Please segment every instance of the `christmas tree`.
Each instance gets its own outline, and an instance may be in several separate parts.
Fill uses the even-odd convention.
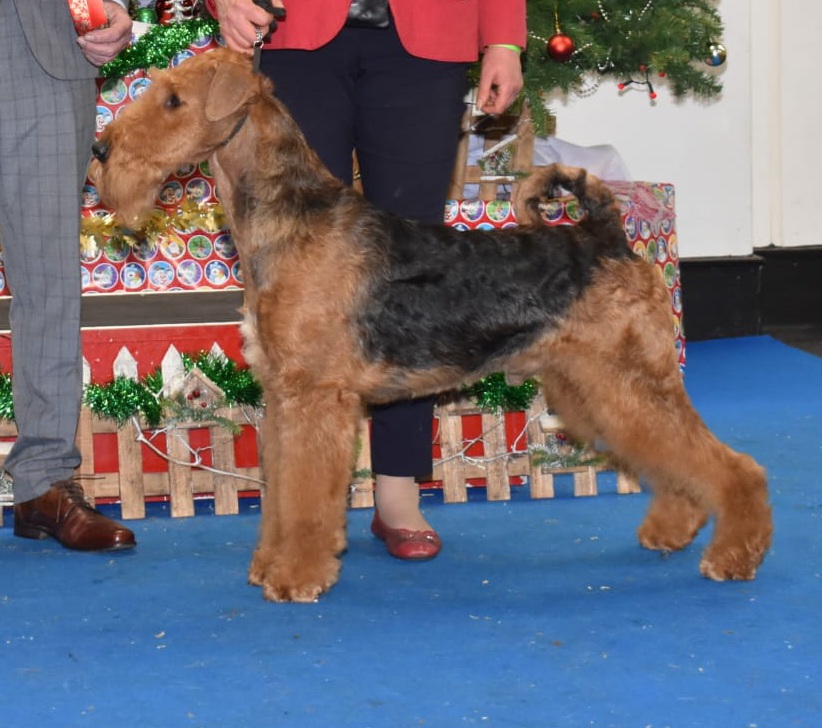
[[[715,97],[721,90],[721,82],[711,71],[711,67],[721,65],[725,59],[725,48],[719,43],[724,28],[714,2],[707,0],[527,0],[529,38],[524,60],[525,96],[532,106],[538,130],[545,125],[544,97],[551,90],[582,93],[595,89],[601,79],[613,79],[620,90],[638,85],[646,88],[651,99],[656,98],[654,84],[665,83],[677,99],[689,94],[703,98]]]

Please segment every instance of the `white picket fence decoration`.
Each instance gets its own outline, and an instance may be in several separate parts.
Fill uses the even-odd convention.
[[[227,420],[240,427],[254,429],[258,443],[261,411],[243,406],[220,406],[223,391],[196,367],[186,374],[182,356],[172,344],[161,361],[165,398],[196,396],[204,406],[214,407],[213,420],[167,421],[159,428],[149,429],[136,415],[120,429],[115,422],[97,417],[86,406],[82,410],[76,439],[84,461],[78,473],[89,501],[120,501],[123,519],[145,518],[147,498],[168,499],[173,517],[194,516],[195,498],[212,497],[216,515],[237,514],[242,494],[264,489],[259,466],[236,467],[234,434],[223,424]],[[552,467],[540,463],[539,453],[544,447],[547,435],[560,429],[562,424],[549,414],[542,398],[538,396],[525,413],[525,427],[510,446],[506,437],[505,414],[481,411],[467,399],[437,407],[438,435],[441,456],[435,459],[432,480],[442,482],[444,502],[456,503],[468,501],[469,480],[484,479],[487,500],[510,500],[512,478],[528,477],[531,498],[554,498],[554,476],[569,472],[573,477],[575,496],[597,495],[597,474],[607,466]],[[359,434],[360,452],[350,496],[351,507],[372,507],[374,482],[370,474],[368,423],[364,418]],[[95,470],[95,435],[115,435],[118,467],[117,472],[100,473]],[[112,369],[113,376],[138,380],[138,362],[125,346],[116,357]],[[148,450],[167,462],[167,472],[144,472],[143,453]],[[463,436],[463,417],[477,414],[481,419],[481,435],[467,439]],[[618,472],[617,491],[622,494],[640,491],[635,479]],[[193,429],[207,430],[208,446],[196,447],[190,443]],[[0,422],[0,438],[12,438],[17,434],[13,423]],[[482,442],[483,455],[471,457],[468,453],[477,442]],[[89,362],[83,361],[84,384],[91,383]],[[209,353],[215,356],[226,356],[216,342]]]

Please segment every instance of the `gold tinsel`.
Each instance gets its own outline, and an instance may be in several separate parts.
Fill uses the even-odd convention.
[[[186,197],[172,214],[161,208],[157,208],[138,231],[120,227],[112,213],[90,215],[81,217],[80,245],[82,253],[88,257],[94,257],[98,250],[110,242],[124,246],[133,247],[144,241],[154,250],[164,239],[175,238],[179,239],[179,235],[174,231],[204,230],[211,233],[224,229],[225,219],[223,211],[219,203],[208,203],[200,202],[191,197]]]

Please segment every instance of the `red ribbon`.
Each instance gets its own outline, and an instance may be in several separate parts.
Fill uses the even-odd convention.
[[[69,9],[78,35],[82,35],[90,31],[98,28],[107,26],[109,21],[104,8],[103,0],[68,0]]]

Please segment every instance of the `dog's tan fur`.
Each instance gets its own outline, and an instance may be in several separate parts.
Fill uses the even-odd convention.
[[[265,81],[238,55],[222,49],[187,60],[175,70],[153,73],[151,88],[102,134],[93,174],[104,200],[129,224],[153,208],[158,187],[175,168],[208,158],[240,256],[246,281],[244,331],[247,358],[264,389],[266,405],[261,454],[267,484],[259,539],[248,577],[272,601],[313,601],[337,581],[345,545],[346,497],[354,455],[355,431],[367,404],[449,390],[493,371],[505,371],[509,378],[538,377],[548,400],[576,436],[603,445],[621,465],[645,478],[655,495],[638,535],[643,547],[665,551],[683,549],[711,516],[716,520],[714,535],[701,560],[701,573],[715,580],[753,578],[771,540],[772,525],[764,471],[748,456],[733,451],[713,437],[693,408],[683,387],[674,349],[668,297],[657,272],[646,262],[616,250],[626,242],[608,188],[577,170],[552,167],[524,182],[517,198],[518,233],[482,233],[478,245],[516,244],[544,256],[543,242],[571,257],[567,268],[547,257],[556,278],[580,281],[563,289],[568,301],[542,300],[546,313],[538,331],[512,328],[510,343],[493,330],[494,352],[468,366],[460,363],[462,338],[484,334],[485,319],[467,303],[454,302],[454,311],[412,312],[397,325],[424,334],[432,318],[443,320],[425,364],[407,364],[417,351],[404,348],[385,321],[400,310],[388,296],[383,315],[372,297],[399,277],[390,255],[400,236],[440,236],[453,246],[456,233],[432,232],[387,218],[327,173]],[[555,180],[568,182],[602,217],[576,229],[545,228],[538,206]],[[531,292],[525,289],[516,305],[533,304]],[[431,268],[425,268],[422,285],[434,286]],[[579,251],[591,249],[597,255],[578,259]],[[434,354],[442,343],[452,358]],[[483,295],[500,296],[492,283]],[[485,264],[477,252],[477,271]]]

